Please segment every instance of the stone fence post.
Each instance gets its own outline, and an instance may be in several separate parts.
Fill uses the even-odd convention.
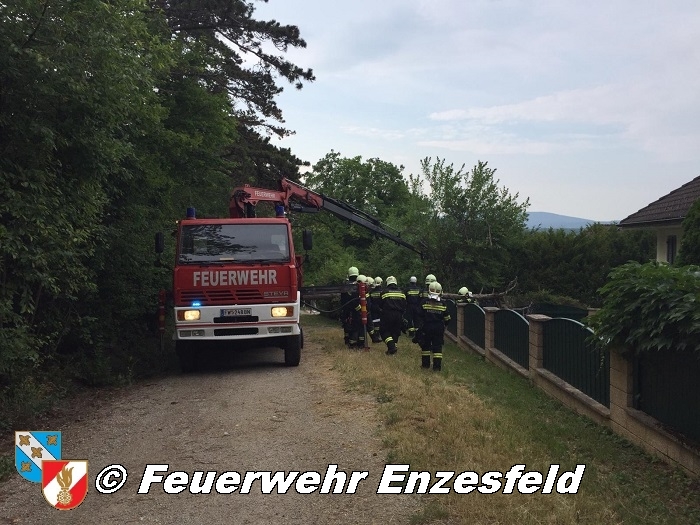
[[[539,314],[530,314],[526,316],[529,322],[529,375],[533,380],[537,369],[543,368],[544,336],[544,323],[552,319],[548,316]]]
[[[456,309],[457,315],[456,333],[455,336],[459,342],[460,338],[464,333],[464,318],[465,304],[458,304]]]
[[[485,342],[484,346],[486,360],[490,358],[491,351],[495,346],[495,327],[494,316],[495,312],[499,311],[499,308],[495,307],[484,307],[483,309],[485,313]]]

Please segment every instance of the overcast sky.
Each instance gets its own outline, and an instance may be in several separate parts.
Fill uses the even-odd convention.
[[[308,48],[290,51],[286,56],[297,65],[312,68],[317,80],[298,91],[288,84],[278,101],[294,137],[274,142],[313,164],[333,149],[344,157],[378,158],[405,167],[404,174],[419,174],[422,157],[442,158],[457,167],[470,168],[480,160],[495,168],[500,185],[530,200],[529,211],[544,211],[597,220],[619,220],[700,175],[700,3],[696,0],[619,0],[586,2],[561,0],[356,0],[347,3],[324,0],[271,0],[266,4],[257,1],[255,18],[297,25]]]

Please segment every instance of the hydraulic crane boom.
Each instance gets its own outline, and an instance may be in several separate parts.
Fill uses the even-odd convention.
[[[377,219],[345,202],[314,192],[286,178],[282,178],[279,182],[279,190],[272,190],[252,187],[247,185],[241,188],[237,188],[232,191],[229,205],[230,217],[235,218],[255,217],[255,206],[261,201],[272,202],[286,210],[301,212],[317,212],[321,210],[326,210],[341,219],[361,226],[375,233],[417,253],[422,256],[422,252],[411,244],[402,239],[399,233],[391,231]]]

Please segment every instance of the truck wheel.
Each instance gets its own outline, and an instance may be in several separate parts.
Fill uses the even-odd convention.
[[[287,337],[286,345],[284,349],[285,355],[285,366],[298,366],[300,362],[302,342],[303,340],[303,334],[291,336]]]
[[[197,371],[198,363],[197,355],[191,343],[177,340],[176,343],[176,350],[180,363],[181,369],[183,373],[191,373]]]

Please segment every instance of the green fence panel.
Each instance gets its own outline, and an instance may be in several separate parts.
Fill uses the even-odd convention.
[[[463,310],[464,320],[463,330],[466,337],[481,348],[485,349],[485,311],[477,304],[471,303],[464,306]]]
[[[529,369],[529,322],[520,314],[512,310],[503,309],[499,310],[494,313],[494,342],[495,348],[524,368]]]
[[[544,323],[543,330],[543,367],[606,407],[610,406],[609,352],[602,352],[596,349],[589,343],[588,338],[593,332],[579,322],[569,319],[553,319]]]
[[[700,355],[687,351],[660,351],[658,352],[646,352],[635,359],[635,407],[700,444]]]
[[[446,301],[447,310],[451,317],[451,319],[448,324],[446,328],[449,332],[455,336],[457,336],[457,313],[458,315],[457,307],[454,301],[450,300]]]

